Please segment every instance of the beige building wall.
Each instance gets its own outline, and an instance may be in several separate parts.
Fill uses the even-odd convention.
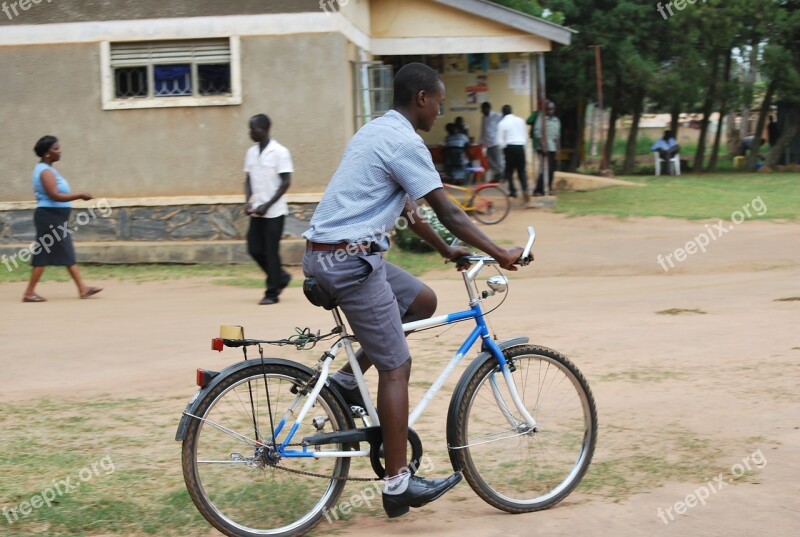
[[[372,30],[371,35],[375,38],[388,38],[392,37],[407,38],[436,36],[437,37],[492,37],[531,36],[525,32],[461,11],[427,0],[372,0]]]
[[[37,139],[47,133],[60,137],[64,153],[59,168],[76,191],[89,191],[97,197],[126,197],[236,194],[242,192],[242,160],[250,141],[246,127],[249,116],[266,111],[273,120],[273,136],[291,150],[295,161],[294,192],[318,192],[323,189],[352,133],[352,84],[349,62],[354,52],[341,34],[299,34],[283,37],[242,37],[241,46],[243,97],[242,105],[104,111],[100,100],[100,43],[0,47],[0,71],[4,74],[0,111],[7,142],[0,145],[0,176],[3,202],[32,200],[31,172],[38,159],[31,150]]]

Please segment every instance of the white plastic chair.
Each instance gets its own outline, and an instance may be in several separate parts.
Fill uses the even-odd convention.
[[[679,176],[681,175],[680,170],[680,154],[676,154],[671,158],[673,174]],[[655,175],[657,176],[661,175],[661,160],[660,156],[658,152],[653,152],[655,160]]]

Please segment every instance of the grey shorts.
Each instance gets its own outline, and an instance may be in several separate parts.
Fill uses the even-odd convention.
[[[313,276],[323,288],[333,296],[346,318],[355,337],[377,370],[392,370],[404,364],[411,356],[403,331],[401,319],[425,285],[420,280],[396,266],[385,261],[381,252],[356,254],[336,257],[329,252],[314,252],[306,251],[303,258],[303,271],[306,276]]]

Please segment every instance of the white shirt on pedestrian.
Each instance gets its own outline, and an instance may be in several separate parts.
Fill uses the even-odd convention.
[[[527,142],[528,136],[528,130],[527,125],[524,119],[518,116],[512,114],[508,114],[502,119],[498,125],[498,133],[497,138],[498,144],[503,148],[509,145],[520,145],[524,146]]]
[[[253,209],[270,201],[283,183],[279,174],[286,173],[293,173],[293,164],[289,150],[272,138],[262,152],[260,146],[256,144],[249,148],[246,154],[244,170],[249,176],[251,195],[248,201]],[[288,204],[284,194],[271,206],[263,216],[265,218],[274,218],[288,214]]]

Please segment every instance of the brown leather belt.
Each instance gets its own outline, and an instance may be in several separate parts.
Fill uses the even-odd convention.
[[[306,247],[307,251],[318,252],[330,252],[345,251],[350,254],[355,253],[371,253],[371,245],[368,243],[353,243],[346,241],[332,244],[326,243],[318,243],[306,240]]]

